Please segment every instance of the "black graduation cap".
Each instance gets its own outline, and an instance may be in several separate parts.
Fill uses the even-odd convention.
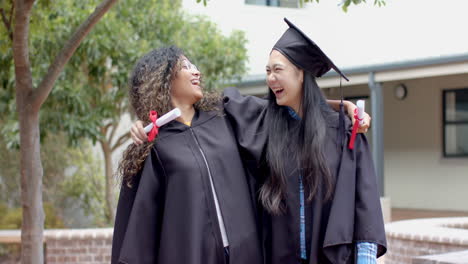
[[[332,68],[347,81],[350,81],[316,44],[298,28],[286,18],[283,20],[288,24],[289,28],[276,43],[273,48],[279,51],[293,63],[300,68],[311,73],[316,77],[320,77]]]
[[[273,47],[285,56],[294,64],[305,71],[309,72],[316,77],[320,77],[332,68],[342,77],[349,82],[349,80],[339,69],[313,41],[298,28],[286,18],[283,19],[290,26]],[[341,99],[339,115],[339,132],[337,135],[337,141],[339,142],[339,146],[344,146],[345,136],[345,118],[343,102],[343,90],[341,84],[341,78],[340,83]]]

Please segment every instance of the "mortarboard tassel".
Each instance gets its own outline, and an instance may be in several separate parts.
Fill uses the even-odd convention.
[[[342,79],[340,75],[340,86],[341,98],[339,114],[339,120],[338,141],[340,148],[342,148],[344,144],[345,140],[345,116],[344,111],[343,96]]]

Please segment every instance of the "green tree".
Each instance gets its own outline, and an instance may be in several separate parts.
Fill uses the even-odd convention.
[[[366,0],[340,0],[340,4],[339,4],[344,12],[347,12],[348,9],[351,4],[356,5],[363,4],[361,3],[366,3]],[[371,0],[375,6],[382,7],[380,6],[385,6],[386,2],[385,0]],[[300,0],[300,2],[301,6],[304,2],[314,2],[318,3],[321,1],[319,0]]]
[[[84,38],[109,9],[115,4],[118,0],[103,0],[89,16],[74,32],[70,37],[65,37],[61,42],[63,47],[55,56],[53,61],[44,60],[33,68],[31,63],[32,53],[30,47],[31,42],[30,34],[46,40],[49,34],[39,35],[34,35],[34,23],[38,29],[43,21],[37,20],[31,23],[31,19],[35,17],[33,10],[53,5],[54,1],[41,1],[36,3],[32,0],[3,0],[0,12],[4,26],[2,28],[2,43],[12,50],[15,79],[14,88],[16,99],[16,110],[18,114],[20,137],[20,173],[22,209],[21,258],[23,263],[44,263],[43,248],[43,242],[44,214],[42,200],[43,169],[40,154],[40,143],[39,112],[43,104],[49,95],[57,78],[70,58]],[[47,68],[47,73],[37,78],[33,78],[33,73],[40,72],[42,68]],[[41,26],[47,26],[44,22]]]
[[[92,152],[92,147],[88,140],[81,140],[79,146],[70,148],[67,144],[67,136],[63,133],[51,134],[41,143],[41,153],[44,170],[43,186],[45,217],[45,228],[107,226],[104,215],[104,194],[102,190],[104,186],[104,181],[102,163],[101,159],[96,159]],[[14,148],[7,148],[4,137],[0,136],[0,183],[0,229],[7,229],[20,228],[22,220],[21,207],[21,201],[19,195],[19,150]]]
[[[109,224],[114,220],[115,204],[112,159],[112,153],[129,139],[129,132],[119,135],[117,130],[123,114],[127,112],[127,76],[136,60],[150,50],[164,45],[175,44],[183,48],[191,59],[198,64],[204,74],[205,84],[208,89],[219,87],[221,80],[240,78],[246,71],[245,60],[246,62],[245,38],[242,32],[234,32],[229,36],[223,36],[213,23],[202,17],[191,18],[181,10],[181,1],[159,0],[128,0],[125,6],[119,5],[106,14],[106,18],[97,25],[77,50],[58,80],[49,98],[42,108],[41,123],[41,139],[51,132],[65,131],[68,135],[71,144],[75,145],[83,137],[89,138],[98,143],[104,155],[106,206],[106,217]],[[47,8],[47,12],[41,12],[39,19],[53,25],[52,30],[57,27],[64,31],[60,23],[77,24],[81,20],[79,11],[74,10],[70,5],[70,1],[63,1]],[[37,42],[34,46],[38,52],[56,46],[57,39],[48,38]],[[143,9],[146,13],[138,13]],[[51,55],[43,53],[44,57]]]

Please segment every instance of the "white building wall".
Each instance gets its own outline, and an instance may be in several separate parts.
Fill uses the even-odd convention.
[[[468,75],[463,75],[407,81],[403,82],[408,88],[408,97],[402,101],[397,100],[393,95],[393,87],[396,83],[384,83],[384,99],[385,119],[384,123],[385,135],[384,139],[385,151],[385,188],[386,196],[390,196],[394,207],[468,211],[468,158],[443,158],[443,126],[442,117],[443,113],[442,94],[442,89],[468,88]]]
[[[189,14],[198,15],[207,15],[209,19],[217,24],[223,33],[228,34],[235,29],[245,31],[249,42],[247,46],[249,58],[249,75],[263,73],[270,50],[282,34],[288,28],[283,21],[283,17],[287,17],[300,28],[328,54],[338,67],[343,68],[386,63],[457,54],[468,52],[468,34],[462,34],[466,27],[466,10],[468,10],[468,0],[451,0],[449,4],[439,0],[414,0],[408,1],[386,0],[387,6],[380,8],[373,6],[373,1],[356,6],[352,5],[345,14],[338,5],[342,1],[336,0],[323,0],[318,3],[306,3],[303,8],[288,8],[270,7],[245,4],[245,0],[210,0],[206,6],[193,0],[183,0],[183,7]]]
[[[283,21],[283,17],[287,17],[299,25],[308,23],[308,18],[311,14],[310,9],[307,4],[304,8],[288,8],[270,7],[245,4],[245,0],[217,0],[209,1],[207,6],[198,3],[194,0],[183,0],[184,9],[191,14],[200,14],[208,16],[211,21],[215,22],[224,34],[228,34],[234,30],[241,30],[245,32],[248,40],[247,46],[249,61],[248,66],[249,68],[248,75],[258,74],[264,73],[267,60],[272,47],[286,29],[287,25]]]
[[[390,197],[392,207],[438,210],[445,210],[468,211],[468,157],[452,158],[443,158],[443,124],[442,117],[443,113],[442,90],[448,89],[468,88],[468,74],[460,74],[441,77],[408,80],[402,81],[408,88],[408,96],[402,101],[395,99],[393,88],[400,82],[389,82],[383,84],[384,110],[384,176],[385,197]],[[369,87],[362,85],[357,86],[345,87],[344,95],[348,97],[369,95]],[[328,97],[336,98],[340,95],[337,88],[323,90]],[[369,104],[365,110],[372,115]]]

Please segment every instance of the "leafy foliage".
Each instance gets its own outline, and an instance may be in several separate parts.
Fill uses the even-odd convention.
[[[358,5],[364,3],[366,3],[366,0],[341,0],[340,6],[344,12],[347,12],[349,7],[351,4]],[[386,5],[386,1],[384,0],[373,0],[374,7],[375,6],[381,7]],[[318,3],[321,1],[319,0],[300,0],[300,2],[301,6],[304,2],[309,2],[313,3],[314,2]]]
[[[103,214],[104,201],[104,193],[102,192],[104,181],[102,166],[99,160],[94,157],[90,144],[82,141],[79,148],[68,147],[65,134],[51,135],[42,145],[41,152],[44,170],[43,192],[44,196],[44,208],[46,216],[45,228],[105,226],[105,222]],[[4,143],[4,139],[0,136],[0,184],[0,229],[15,229],[21,227],[21,203],[19,191],[19,151],[15,149],[8,149]]]
[[[247,53],[245,47],[246,39],[243,33],[237,31],[228,36],[223,36],[214,23],[203,17],[190,17],[181,10],[181,2],[168,0],[129,0],[117,4],[95,27],[76,52],[57,81],[55,87],[41,111],[41,140],[49,133],[67,132],[71,144],[76,145],[79,139],[85,137],[96,141],[104,138],[101,128],[110,123],[118,123],[121,114],[127,110],[127,81],[128,75],[137,59],[152,49],[171,44],[179,45],[202,71],[206,88],[213,89],[228,80],[239,78],[246,72]],[[64,0],[52,3],[39,1],[34,11],[31,23],[30,46],[34,86],[38,83],[47,70],[54,57],[75,28],[86,18],[99,1],[95,0],[78,1]],[[18,129],[14,99],[14,75],[11,52],[11,41],[1,37],[0,49],[5,51],[0,56],[0,99],[0,110],[7,115],[5,125],[1,131],[7,135],[9,147],[18,147]],[[0,27],[0,34],[6,34],[5,27]]]

